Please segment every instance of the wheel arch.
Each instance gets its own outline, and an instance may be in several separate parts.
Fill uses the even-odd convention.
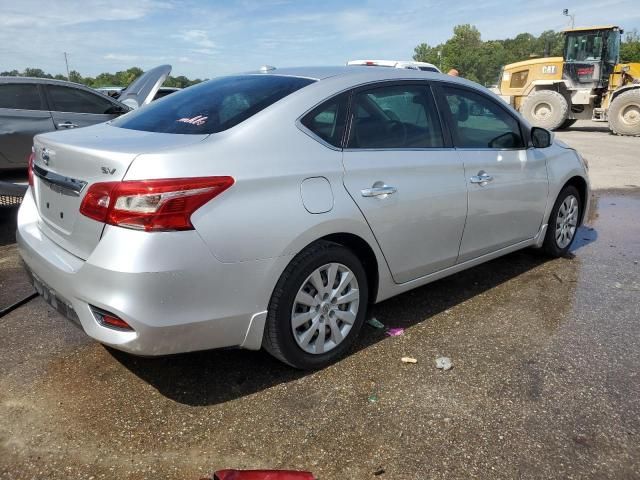
[[[380,274],[378,264],[378,260],[373,249],[366,240],[359,236],[352,233],[341,232],[326,235],[316,241],[327,241],[339,244],[351,250],[358,258],[361,261],[366,273],[369,290],[369,305],[374,304],[378,295],[378,289],[380,281]]]
[[[580,196],[580,200],[583,207],[582,210],[578,225],[582,225],[585,217],[588,203],[588,186],[586,181],[583,177],[576,175],[567,180],[560,190],[561,191],[568,186],[573,186],[577,189]]]
[[[637,89],[640,90],[640,84],[631,84],[619,88],[615,90],[611,93],[611,98],[609,102],[609,107],[611,104],[619,95],[628,91],[635,90]]]

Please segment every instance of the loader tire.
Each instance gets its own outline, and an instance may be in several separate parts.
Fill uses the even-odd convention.
[[[608,112],[609,127],[614,134],[630,136],[640,136],[640,88],[626,91],[618,95],[612,102]]]
[[[523,116],[534,126],[542,127],[551,130],[555,130],[561,127],[567,119],[569,107],[567,101],[563,95],[553,90],[539,90],[529,95],[523,102],[520,110]]]

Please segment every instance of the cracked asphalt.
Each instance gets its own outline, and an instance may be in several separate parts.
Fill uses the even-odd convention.
[[[551,261],[530,250],[518,252],[386,301],[373,309],[372,314],[387,327],[405,327],[404,335],[393,337],[367,325],[355,350],[347,358],[321,372],[305,373],[289,369],[264,353],[234,350],[201,352],[162,358],[139,358],[105,348],[90,339],[37,298],[0,319],[0,479],[196,479],[219,468],[290,468],[311,470],[319,479],[415,479],[492,478],[640,479],[640,189],[596,190],[587,224],[580,229],[571,257]],[[14,211],[0,211],[0,310],[31,291],[13,243]],[[435,368],[436,357],[449,356],[455,367],[446,373]],[[619,138],[600,132],[591,148],[602,149],[602,141],[617,145]],[[566,141],[580,143],[580,133],[570,133]],[[402,364],[403,355],[417,358],[417,364]]]

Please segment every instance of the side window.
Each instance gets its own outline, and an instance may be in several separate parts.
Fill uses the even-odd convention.
[[[437,148],[443,146],[442,132],[432,97],[428,87],[417,85],[393,85],[359,92],[354,98],[354,105],[350,138],[348,144],[348,148]]]
[[[340,148],[343,135],[346,123],[348,100],[348,94],[344,93],[337,96],[325,102],[308,113],[301,121],[303,125],[319,137],[331,145]]]
[[[516,120],[491,99],[467,90],[444,87],[446,102],[451,115],[454,138],[457,147],[466,148],[523,148],[524,144],[519,124]]]
[[[22,83],[16,83],[14,84],[0,84],[0,108],[31,110],[46,110],[42,104],[38,89],[36,84]]]
[[[114,104],[107,99],[98,94],[94,94],[83,90],[64,86],[52,85],[47,86],[54,111],[65,112],[82,113],[101,114],[110,113],[114,108]]]

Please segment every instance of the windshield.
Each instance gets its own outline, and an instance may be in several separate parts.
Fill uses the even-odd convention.
[[[185,134],[211,134],[229,129],[295,91],[315,81],[304,78],[270,75],[244,75],[217,78],[188,88],[170,95],[113,121],[112,125],[117,127],[151,132]]]
[[[620,32],[616,30],[609,32],[607,38],[607,52],[606,59],[607,63],[617,64],[619,60],[620,48]]]
[[[594,31],[592,32],[576,32],[568,34],[566,40],[566,46],[565,57],[566,61],[600,61],[603,48],[603,31]]]

